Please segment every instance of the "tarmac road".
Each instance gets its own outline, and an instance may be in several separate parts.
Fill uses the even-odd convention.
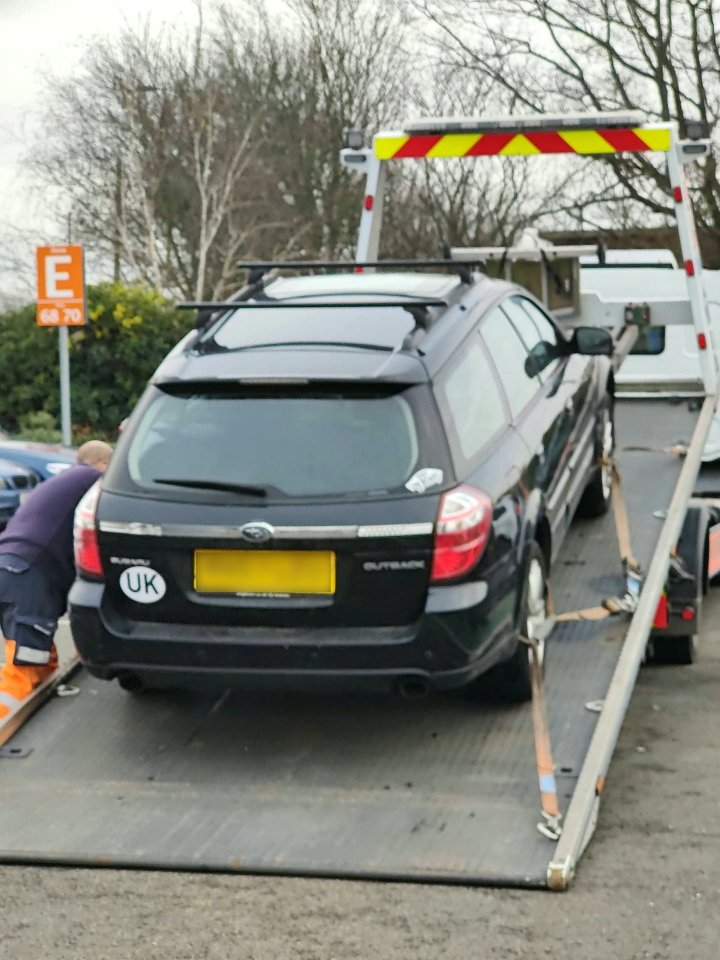
[[[707,602],[699,663],[691,667],[651,667],[643,669],[611,770],[598,830],[569,893],[562,894],[402,884],[118,871],[1,867],[0,956],[17,960],[125,960],[136,957],[145,960],[236,960],[358,960],[461,960],[495,958],[506,960],[645,960],[718,960],[720,952],[720,589]]]

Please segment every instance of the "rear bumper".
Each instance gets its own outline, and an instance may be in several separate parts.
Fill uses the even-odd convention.
[[[447,691],[462,688],[485,672],[486,668],[473,664],[459,670],[430,673],[411,669],[385,670],[347,670],[343,671],[299,670],[280,671],[200,668],[186,668],[128,663],[115,663],[111,667],[85,664],[90,674],[103,680],[128,679],[139,681],[139,686],[151,689],[165,689],[275,691],[314,693],[374,693],[407,692],[412,696],[421,695],[427,691]]]
[[[73,636],[80,656],[90,672],[101,679],[132,677],[151,687],[389,691],[408,681],[430,689],[442,690],[462,687],[513,653],[516,641],[512,626],[515,597],[509,594],[502,604],[493,606],[491,619],[481,616],[481,606],[452,612],[426,612],[416,624],[400,627],[308,630],[205,626],[116,620],[103,609],[103,585],[77,581],[70,594],[70,619]]]

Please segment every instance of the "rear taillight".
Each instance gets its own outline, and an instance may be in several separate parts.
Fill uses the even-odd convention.
[[[457,578],[465,574],[478,562],[487,544],[492,518],[492,501],[485,493],[470,486],[462,485],[445,493],[441,499],[436,525],[431,574],[431,582],[435,583]]]
[[[101,578],[104,574],[98,544],[95,517],[100,491],[100,484],[98,480],[87,492],[80,501],[76,509],[74,521],[74,551],[76,567],[80,574],[90,576],[94,578]]]

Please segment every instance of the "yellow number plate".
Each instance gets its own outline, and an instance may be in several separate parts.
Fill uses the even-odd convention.
[[[194,589],[201,593],[286,594],[303,594],[332,595],[335,591],[335,553],[330,551],[196,550],[194,556]]]

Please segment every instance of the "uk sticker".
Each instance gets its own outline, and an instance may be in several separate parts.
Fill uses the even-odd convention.
[[[166,582],[160,573],[149,567],[136,566],[124,569],[119,579],[120,587],[124,594],[137,603],[147,604],[154,603],[162,599],[166,592]]]
[[[441,484],[444,476],[442,470],[437,468],[423,468],[415,473],[405,484],[406,489],[412,492],[418,493],[422,493],[431,487]]]

